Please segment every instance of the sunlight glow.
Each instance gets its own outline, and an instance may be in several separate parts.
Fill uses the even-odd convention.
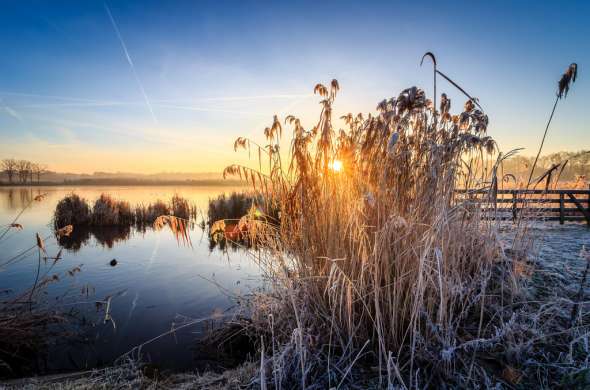
[[[335,172],[341,172],[343,169],[343,165],[342,161],[338,160],[334,160],[330,165],[330,169],[331,169]]]

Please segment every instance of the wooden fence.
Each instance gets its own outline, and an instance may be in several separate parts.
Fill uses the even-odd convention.
[[[537,190],[499,189],[495,197],[488,191],[474,191],[458,190],[464,197],[478,201],[488,217],[503,219],[515,219],[524,212],[528,218],[552,221],[559,221],[561,225],[568,221],[586,222],[590,228],[590,187],[586,189],[561,189]]]

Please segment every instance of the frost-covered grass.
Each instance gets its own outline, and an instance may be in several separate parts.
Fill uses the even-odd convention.
[[[84,372],[25,379],[13,381],[7,384],[5,388],[23,389],[58,390],[133,389],[208,389],[212,390],[233,389],[241,389],[248,385],[255,372],[255,364],[246,364],[236,369],[226,371],[220,374],[206,373],[201,375],[194,373],[176,374],[159,372],[150,365],[141,364],[131,359],[111,367]]]

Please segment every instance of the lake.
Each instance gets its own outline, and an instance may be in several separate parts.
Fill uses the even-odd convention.
[[[259,268],[243,251],[211,249],[207,233],[194,225],[190,230],[192,247],[179,245],[170,230],[155,231],[151,229],[141,232],[136,230],[87,234],[76,243],[68,245],[50,274],[59,274],[60,282],[50,285],[47,298],[48,302],[71,313],[76,322],[82,323],[83,334],[75,344],[68,341],[51,348],[41,370],[48,373],[57,370],[84,369],[108,364],[135,347],[191,319],[213,317],[217,323],[235,307],[235,296],[245,295],[260,285]],[[113,187],[101,188],[89,186],[65,187],[0,188],[0,225],[8,224],[35,195],[47,194],[43,201],[33,203],[18,220],[24,226],[22,231],[11,231],[0,244],[0,262],[36,244],[35,234],[45,237],[53,235],[51,220],[57,202],[70,193],[75,193],[92,202],[104,192],[133,204],[147,203],[160,199],[167,201],[176,193],[186,198],[206,213],[208,199],[235,189],[225,187]],[[146,358],[163,367],[186,368],[194,366],[192,346],[204,331],[204,325],[194,325],[161,338],[141,348]],[[33,285],[38,262],[37,251],[32,251],[25,258],[0,270],[0,289],[23,290]],[[104,322],[104,307],[97,311],[96,302],[111,296],[111,314],[114,322]],[[60,248],[54,237],[45,241],[49,255],[54,256]],[[41,263],[41,276],[50,267],[52,260]],[[81,270],[70,277],[68,271],[78,266]],[[109,265],[112,259],[117,259],[117,266]]]

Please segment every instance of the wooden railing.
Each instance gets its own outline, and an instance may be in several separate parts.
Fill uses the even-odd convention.
[[[501,219],[515,219],[524,212],[527,218],[539,219],[551,221],[559,221],[561,225],[566,221],[585,221],[590,228],[590,187],[586,189],[560,189],[538,190],[498,189],[495,198],[490,191],[479,190],[475,191],[459,190],[463,197],[475,200],[481,204],[486,216]]]

